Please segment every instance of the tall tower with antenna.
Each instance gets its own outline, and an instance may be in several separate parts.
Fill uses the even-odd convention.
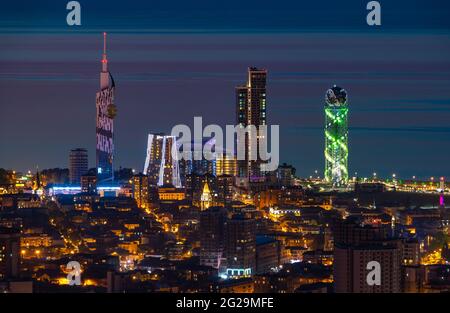
[[[108,69],[108,62],[106,50],[106,31],[103,34],[103,41],[102,68],[100,74],[100,89],[96,94],[96,157],[97,179],[97,183],[110,183],[114,181],[114,171],[113,167],[114,149],[114,119],[116,115],[116,107],[114,103],[115,85],[114,80]]]

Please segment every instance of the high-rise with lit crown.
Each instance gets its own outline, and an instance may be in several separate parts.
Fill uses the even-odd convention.
[[[324,176],[326,181],[336,187],[342,186],[346,184],[348,180],[348,126],[347,121],[348,115],[347,92],[343,89],[335,85],[326,92],[325,101],[325,152],[325,167]]]
[[[248,132],[245,137],[245,160],[239,160],[238,173],[239,177],[246,177],[252,180],[256,180],[260,179],[262,175],[261,170],[261,166],[262,162],[258,155],[258,151],[262,137],[260,130],[260,125],[266,125],[266,84],[267,70],[250,67],[248,70],[248,77],[246,85],[236,87],[236,113],[237,125],[244,127],[252,125],[256,126],[256,143],[256,151],[252,151],[251,136]]]
[[[113,161],[114,153],[114,124],[113,122],[116,115],[116,108],[114,104],[115,83],[113,78],[108,69],[108,61],[106,53],[106,33],[103,33],[104,41],[102,60],[102,70],[100,74],[100,91],[97,92],[96,97],[96,163],[98,183],[112,182],[114,179]]]

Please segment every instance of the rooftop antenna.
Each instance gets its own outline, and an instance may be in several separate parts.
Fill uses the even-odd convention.
[[[106,37],[107,33],[105,32],[103,32],[104,45],[103,48],[103,53],[106,57]]]
[[[106,50],[106,37],[107,33],[105,32],[103,32],[103,48],[102,63],[102,72],[108,72],[107,67],[107,63],[108,63],[107,59]]]

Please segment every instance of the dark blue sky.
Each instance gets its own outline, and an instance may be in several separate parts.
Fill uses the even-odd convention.
[[[116,166],[142,167],[145,155],[146,136],[148,132],[168,131],[176,123],[192,124],[193,116],[203,116],[206,123],[234,123],[234,86],[245,82],[247,65],[266,67],[269,72],[268,95],[268,115],[270,124],[281,124],[281,159],[296,166],[301,176],[323,168],[323,98],[326,89],[336,83],[348,90],[350,109],[350,173],[389,175],[395,172],[400,176],[450,176],[450,21],[450,4],[445,1],[382,1],[382,28],[369,28],[365,23],[367,1],[197,1],[179,1],[82,1],[82,26],[74,29],[65,25],[67,1],[16,1],[3,4],[0,13],[0,167],[24,170],[35,167],[66,167],[69,148],[84,147],[89,148],[91,167],[95,164],[95,93],[98,87],[101,51],[101,31],[108,30],[110,68],[116,80],[118,113],[116,124]]]
[[[222,1],[200,0],[158,0],[144,1],[130,0],[124,1],[112,0],[81,1],[83,29],[119,30],[174,29],[186,30],[193,29],[209,30],[214,29],[290,30],[305,31],[313,29],[325,29],[334,31],[343,29],[351,31],[367,29],[366,20],[366,8],[367,0],[316,0],[312,1],[292,0],[234,0]],[[424,29],[448,29],[450,25],[448,17],[450,3],[445,0],[381,0],[383,29],[411,30]],[[16,0],[3,3],[0,12],[0,26],[5,27],[25,29],[34,28],[66,29],[65,18],[67,0],[48,0],[30,1]]]

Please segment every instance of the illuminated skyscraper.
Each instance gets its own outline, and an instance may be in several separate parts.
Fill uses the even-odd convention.
[[[179,188],[181,187],[180,173],[179,168],[179,162],[172,157],[172,148],[177,145],[176,136],[167,136],[159,134],[154,135],[150,133],[148,137],[147,154],[144,169],[144,174],[148,175],[150,185],[158,186],[169,185]]]
[[[113,134],[114,134],[113,121],[116,115],[116,108],[114,104],[114,100],[115,84],[113,78],[108,69],[108,62],[106,52],[106,33],[103,33],[104,39],[104,43],[102,61],[102,70],[100,74],[100,90],[96,95],[96,163],[98,183],[111,182],[114,180],[113,162],[114,149]]]
[[[258,152],[260,144],[261,135],[259,126],[266,125],[266,84],[267,70],[250,67],[248,70],[248,79],[246,85],[236,87],[236,111],[237,125],[244,127],[251,125],[256,126],[257,135],[257,139],[256,151],[251,150],[252,146],[250,143],[253,138],[247,133],[245,137],[245,160],[239,160],[238,173],[240,177],[247,177],[251,180],[256,180],[260,179],[262,175],[261,170],[261,166],[262,160],[258,157]]]
[[[326,181],[337,187],[346,184],[348,180],[348,126],[347,121],[348,115],[347,94],[345,90],[335,85],[327,91],[325,98],[326,103],[324,108],[325,112],[325,171],[324,175]]]
[[[142,174],[138,174],[133,176],[133,195],[138,207],[141,208],[145,209],[149,208],[149,189],[148,176]]]

